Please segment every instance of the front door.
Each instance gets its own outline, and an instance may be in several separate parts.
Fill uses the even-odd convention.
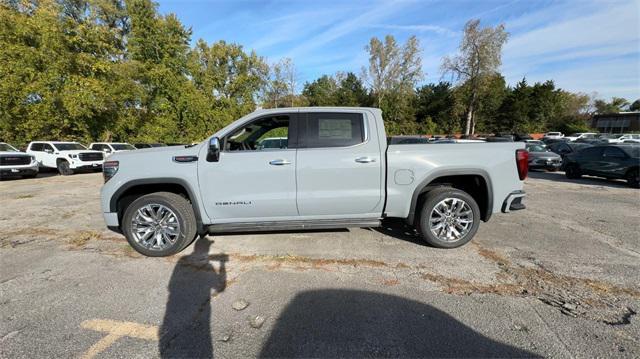
[[[45,143],[44,145],[43,143],[42,161],[42,165],[48,167],[52,168],[56,168],[57,166],[57,160],[58,156],[57,154],[58,150],[53,148],[51,145]]]
[[[382,186],[382,152],[377,137],[373,136],[375,128],[373,121],[360,112],[331,113],[327,112],[300,113],[299,139],[297,157],[297,205],[301,217],[322,218],[364,218],[379,217],[382,212],[383,199]]]
[[[602,153],[603,148],[598,146],[584,149],[579,154],[580,169],[583,174],[599,175],[602,163]]]
[[[297,219],[295,170],[296,172],[295,125],[296,113],[285,113],[262,117],[241,126],[229,135],[221,139],[222,148],[218,162],[208,162],[202,158],[198,166],[200,189],[207,214],[214,223],[251,222]]]

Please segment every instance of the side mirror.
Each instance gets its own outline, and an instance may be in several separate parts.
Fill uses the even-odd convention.
[[[209,140],[209,144],[207,156],[206,160],[209,162],[217,162],[219,161],[220,153],[220,141],[218,137],[214,137]]]
[[[111,149],[107,148],[103,151],[107,153],[111,153],[112,152]]]
[[[49,154],[52,154],[54,152],[50,149],[45,149],[44,151]]]

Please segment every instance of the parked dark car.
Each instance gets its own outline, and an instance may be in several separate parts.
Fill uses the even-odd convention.
[[[603,142],[601,138],[580,138],[576,140],[573,142],[578,143],[590,144],[593,145],[602,144]]]
[[[548,148],[553,152],[559,155],[564,159],[565,156],[585,148],[591,147],[593,145],[584,143],[566,142],[557,142],[548,144]]]
[[[640,177],[639,173],[640,161],[640,146],[628,145],[605,145],[586,148],[565,157],[565,171],[566,177],[572,179],[579,178],[583,175],[589,175],[614,179],[625,179],[630,187],[640,188]]]
[[[486,138],[486,142],[513,142],[513,140],[511,136],[507,137],[499,136],[494,136],[492,137],[488,137]]]
[[[543,138],[542,140],[545,144],[549,145],[557,143],[569,143],[570,141],[569,139],[562,137],[564,138]]]
[[[161,147],[166,146],[165,144],[157,143],[138,143],[134,144],[134,146],[136,149],[140,149],[157,147]]]
[[[545,169],[551,171],[557,171],[561,167],[562,163],[562,157],[556,153],[552,152],[544,146],[536,144],[527,144],[525,147],[529,154],[529,169]]]

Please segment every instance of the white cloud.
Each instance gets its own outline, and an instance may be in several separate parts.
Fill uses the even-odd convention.
[[[372,27],[376,28],[414,32],[432,32],[441,35],[452,36],[456,36],[460,34],[457,32],[441,26],[425,24],[420,24],[418,25],[377,25]]]
[[[591,49],[609,47],[613,44],[640,41],[640,37],[638,21],[638,3],[632,2],[605,9],[606,3],[603,3],[603,8],[600,13],[573,18],[565,21],[552,23],[524,33],[514,35],[505,46],[504,57],[512,61],[529,58],[538,58],[545,55],[571,52],[586,48]]]
[[[286,57],[294,58],[299,55],[305,55],[316,49],[337,39],[368,26],[401,10],[403,2],[399,1],[385,1],[374,6],[368,11],[344,21],[338,22],[326,30],[312,37],[299,46],[296,47],[287,53]]]
[[[616,96],[637,97],[640,92],[640,14],[639,10],[640,2],[597,3],[598,12],[594,12],[592,4],[578,2],[573,4],[573,9],[567,9],[563,4],[562,9],[573,16],[544,21],[544,17],[550,15],[546,9],[514,19],[515,29],[537,25],[534,29],[515,33],[505,46],[503,58],[503,70],[509,82],[517,81],[525,76],[532,81],[555,80],[558,86],[574,91],[591,92],[595,91],[607,97]],[[506,25],[508,31],[512,22],[508,21]],[[584,15],[585,8],[590,12]]]

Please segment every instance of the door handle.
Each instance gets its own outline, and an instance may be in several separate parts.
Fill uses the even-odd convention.
[[[355,159],[355,161],[359,163],[368,163],[375,162],[376,160],[375,158],[367,157],[360,157]]]
[[[277,159],[269,162],[270,165],[278,166],[287,165],[291,164],[291,162],[287,160],[283,159]]]

